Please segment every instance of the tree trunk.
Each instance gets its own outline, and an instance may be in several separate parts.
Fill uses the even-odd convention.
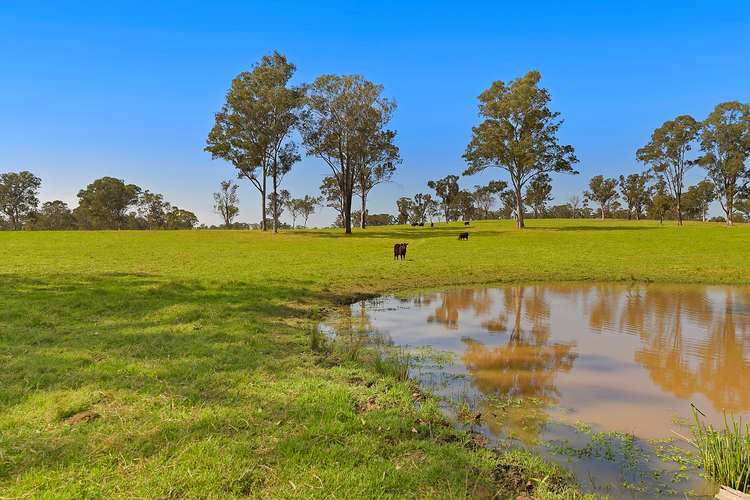
[[[681,226],[683,225],[683,219],[681,209],[681,197],[680,193],[677,193],[676,200],[676,208],[678,225]]]
[[[350,189],[347,189],[347,193],[344,194],[343,199],[344,204],[343,205],[344,212],[343,214],[344,222],[345,234],[352,234],[352,219],[351,214],[352,202],[353,194]]]
[[[366,227],[366,194],[362,193],[361,196],[361,205],[360,224],[360,228],[365,229]]]
[[[277,164],[277,160],[275,158],[274,162],[274,166],[272,178],[273,201],[272,204],[272,223],[273,233],[278,233],[278,201],[277,186],[278,188],[277,173],[278,168]]]
[[[604,221],[605,219],[605,205],[603,202],[601,205],[601,220]]]
[[[261,193],[262,208],[261,211],[262,218],[261,223],[261,227],[262,231],[266,231],[266,205],[267,183],[265,173],[264,173],[262,186],[263,186]]]
[[[523,229],[525,226],[524,220],[523,207],[521,193],[521,186],[516,183],[515,189],[516,213],[517,211],[516,225],[518,229]]]
[[[726,222],[728,226],[733,226],[733,200],[734,196],[727,195],[726,200],[726,206],[725,210],[726,218]]]

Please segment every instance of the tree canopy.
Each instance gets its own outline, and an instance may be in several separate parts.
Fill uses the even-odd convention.
[[[559,118],[559,113],[549,109],[550,95],[546,89],[539,87],[540,73],[532,70],[524,76],[509,82],[497,81],[479,96],[479,114],[483,121],[472,129],[472,138],[463,156],[469,165],[463,175],[471,175],[481,172],[490,167],[500,168],[509,174],[515,197],[518,228],[524,228],[522,190],[526,183],[540,175],[553,172],[577,173],[572,166],[578,161],[571,145],[561,145],[558,141],[557,134],[562,122]]]

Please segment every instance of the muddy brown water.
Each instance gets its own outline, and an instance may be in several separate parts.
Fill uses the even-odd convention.
[[[541,284],[495,288],[470,288],[418,294],[406,299],[381,298],[353,304],[345,316],[347,326],[412,352],[411,375],[447,401],[446,410],[457,416],[482,414],[472,428],[486,435],[493,446],[525,446],[571,469],[585,490],[626,498],[702,496],[715,493],[715,486],[702,478],[690,448],[677,434],[690,437],[691,403],[704,412],[709,423],[722,424],[725,411],[750,423],[750,287],[580,284]]]

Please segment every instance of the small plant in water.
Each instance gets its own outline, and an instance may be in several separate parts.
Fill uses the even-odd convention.
[[[405,381],[409,378],[410,357],[409,353],[403,350],[394,351],[392,349],[390,353],[377,352],[374,359],[374,366],[377,372],[387,376],[391,376],[400,381]]]
[[[706,475],[718,483],[750,494],[750,426],[746,424],[744,430],[741,421],[737,422],[734,418],[725,416],[725,429],[716,431],[711,425],[706,425],[699,419],[699,411],[693,406],[695,422],[693,430],[694,443],[701,458]]]

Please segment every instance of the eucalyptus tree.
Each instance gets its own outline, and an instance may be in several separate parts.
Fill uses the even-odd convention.
[[[6,216],[9,224],[12,229],[17,230],[21,229],[28,218],[37,208],[39,203],[38,196],[38,192],[41,185],[41,179],[26,170],[19,172],[7,172],[0,175],[0,212]]]
[[[366,228],[367,200],[370,191],[377,185],[391,180],[400,162],[399,149],[393,142],[396,135],[395,131],[389,130],[383,130],[384,122],[375,133],[368,137],[356,169],[354,189],[355,194],[359,196],[361,202],[359,227]]]
[[[716,198],[716,193],[715,188],[712,182],[708,180],[702,180],[697,184],[688,188],[684,194],[683,205],[686,216],[706,222],[708,213],[710,205]]]
[[[631,174],[626,177],[622,175],[619,178],[619,183],[620,193],[627,206],[629,220],[634,215],[635,220],[639,220],[644,208],[648,202],[651,194],[651,190],[648,184],[652,177],[647,173],[641,174]]]
[[[146,228],[153,229],[164,228],[166,225],[167,214],[172,208],[170,203],[164,200],[163,195],[146,190],[139,194],[137,205],[137,210],[138,214],[145,222]]]
[[[725,214],[727,224],[732,225],[735,204],[750,179],[750,173],[747,167],[747,161],[750,154],[750,105],[734,101],[718,104],[702,124],[699,140],[703,154],[698,160],[698,164],[706,169],[708,178],[714,183],[717,197]]]
[[[654,186],[648,208],[652,218],[657,219],[662,223],[667,213],[674,205],[675,201],[668,188],[667,183],[662,176],[659,176],[657,181]]]
[[[572,146],[558,144],[557,133],[563,121],[559,119],[559,113],[549,109],[550,93],[545,89],[538,86],[541,76],[539,72],[531,71],[524,76],[509,82],[497,81],[479,96],[479,114],[484,120],[472,129],[472,138],[463,156],[469,165],[464,175],[476,174],[490,167],[500,168],[509,174],[514,194],[518,228],[524,227],[522,190],[527,183],[542,174],[555,172],[564,173],[577,173],[573,167],[577,160]]]
[[[582,202],[581,197],[577,194],[572,194],[568,199],[567,205],[570,207],[571,213],[572,218],[575,219],[581,207]]]
[[[315,80],[308,88],[304,117],[301,129],[307,153],[320,158],[327,164],[336,183],[341,196],[341,213],[346,234],[352,232],[352,202],[357,183],[357,175],[364,166],[373,166],[375,144],[381,144],[384,139],[392,138],[396,134],[386,128],[396,104],[383,96],[383,86],[371,82],[358,75],[323,75]]]
[[[450,222],[452,213],[459,195],[460,190],[458,182],[459,177],[455,175],[449,175],[441,179],[428,181],[427,185],[430,189],[434,190],[436,195],[440,200],[440,204],[443,210],[445,219],[446,222]]]
[[[525,204],[532,208],[535,218],[537,218],[541,215],[543,215],[547,204],[552,199],[551,192],[552,190],[551,179],[549,175],[545,173],[537,176],[530,182],[526,190],[525,197]]]
[[[105,177],[95,180],[84,189],[78,192],[79,205],[73,213],[81,226],[94,229],[120,229],[125,227],[128,217],[127,210],[137,204],[141,188],[133,184],[126,184],[123,180],[110,177]]]
[[[261,228],[266,231],[266,215],[267,181],[271,176],[273,193],[277,192],[281,178],[299,158],[294,144],[289,138],[299,121],[299,111],[304,101],[304,87],[296,87],[289,84],[296,68],[281,54],[275,51],[272,55],[266,56],[248,72],[243,72],[233,79],[224,104],[215,117],[215,124],[208,136],[205,150],[211,153],[213,158],[220,158],[230,162],[238,171],[238,177],[248,179],[260,194],[261,206]]]
[[[605,178],[601,175],[596,175],[590,181],[589,186],[589,190],[585,192],[585,197],[599,204],[601,212],[601,219],[604,220],[606,212],[613,201],[616,200],[617,194],[616,188],[617,186],[617,181],[612,178]]]
[[[43,203],[34,223],[34,229],[59,230],[72,229],[76,227],[76,222],[72,212],[66,203],[60,200],[56,200]]]
[[[278,230],[280,218],[291,197],[289,191],[285,189],[280,190],[269,194],[269,206],[271,207],[272,223],[275,231]]]
[[[407,197],[400,197],[396,202],[398,214],[397,219],[397,224],[406,224],[409,220],[410,217],[413,212],[413,200]]]
[[[305,195],[304,198],[300,199],[298,204],[300,214],[303,218],[304,222],[304,227],[307,227],[309,216],[315,213],[316,208],[321,205],[322,201],[322,197],[316,197],[308,195]]]
[[[653,172],[663,177],[675,201],[675,208],[678,224],[682,226],[682,211],[681,200],[684,183],[685,174],[696,162],[688,157],[688,156],[697,137],[701,124],[689,115],[682,115],[672,120],[668,120],[653,132],[650,142],[636,152],[636,156],[638,160],[651,166]]]
[[[223,217],[225,227],[229,228],[233,220],[239,212],[239,199],[237,193],[238,185],[231,180],[226,180],[221,182],[219,191],[213,194],[214,202],[214,211]]]
[[[472,194],[477,210],[479,210],[482,218],[489,219],[492,209],[495,204],[497,195],[507,188],[507,183],[503,181],[490,181],[486,186],[475,185],[474,190]]]

